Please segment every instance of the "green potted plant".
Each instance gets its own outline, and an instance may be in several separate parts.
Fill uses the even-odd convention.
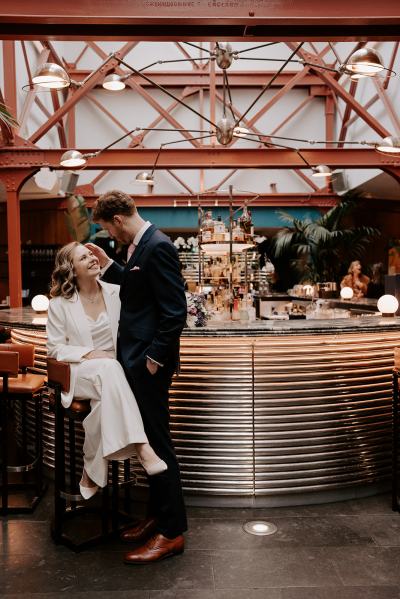
[[[380,231],[374,227],[360,226],[352,228],[343,226],[343,220],[355,206],[356,202],[354,198],[348,198],[343,200],[315,221],[297,219],[283,211],[279,212],[281,218],[287,225],[276,234],[272,241],[270,250],[272,259],[282,266],[285,262],[296,274],[297,282],[316,284],[339,281],[343,265],[362,257],[366,247],[376,236],[380,235]]]

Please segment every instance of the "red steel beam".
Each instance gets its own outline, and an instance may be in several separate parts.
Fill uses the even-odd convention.
[[[251,206],[269,206],[273,207],[292,206],[303,206],[323,207],[336,205],[339,196],[332,193],[322,193],[309,194],[299,193],[291,193],[261,194],[256,200],[252,200]],[[149,195],[145,194],[131,194],[131,197],[135,200],[135,204],[140,208],[147,207],[187,207],[189,201],[193,207],[197,207],[197,195],[193,194],[176,194],[172,195],[154,194]],[[22,207],[29,207],[41,210],[52,209],[56,208],[62,210],[67,209],[67,201],[65,198],[59,199],[47,199],[23,200]],[[213,206],[217,200],[219,206],[229,206],[230,200],[227,195],[212,193],[200,196],[203,207],[208,205]],[[85,198],[86,206],[90,208],[98,198],[98,194],[82,191],[78,187],[77,192]],[[242,206],[244,201],[249,200],[250,195],[234,193],[233,206]]]
[[[285,39],[307,39],[311,40],[342,39],[347,41],[365,36],[375,39],[394,39],[398,35],[400,20],[397,0],[367,1],[350,3],[346,0],[336,0],[328,5],[320,0],[297,0],[293,2],[229,2],[222,0],[207,1],[185,0],[174,2],[162,0],[114,0],[110,2],[87,0],[70,0],[66,2],[20,0],[16,2],[3,2],[0,8],[0,35],[10,38],[41,39],[45,38],[114,40],[129,39],[189,39],[193,40],[238,39]]]
[[[283,149],[275,149],[204,147],[180,149],[164,148],[159,157],[157,169],[196,169],[201,168],[218,169],[277,168],[281,169],[308,168],[295,151]],[[310,165],[326,164],[334,168],[370,168],[391,169],[400,167],[400,157],[380,154],[373,149],[355,148],[328,148],[300,148],[301,153]],[[108,169],[113,170],[135,169],[139,170],[152,168],[158,153],[158,148],[141,148],[139,149],[113,149],[107,150],[88,160],[85,169],[94,170]],[[65,149],[50,149],[15,147],[10,147],[0,151],[0,170],[12,168],[17,169],[46,166],[60,170],[59,161]],[[82,153],[96,151],[96,149],[79,149]]]
[[[209,87],[209,75],[208,71],[197,70],[187,71],[150,71],[145,71],[146,75],[159,85],[169,88],[192,87]],[[256,88],[263,87],[266,83],[276,73],[273,71],[229,71],[229,83],[232,88],[239,87]],[[322,83],[319,77],[315,74],[311,73],[307,73],[301,79],[294,82],[295,88],[308,88],[316,86],[320,87]],[[298,72],[288,71],[280,74],[270,87],[274,88],[279,88],[285,86]],[[71,78],[79,82],[83,81],[86,76],[90,74],[89,70],[67,69]],[[143,88],[152,87],[150,82],[146,81],[137,75],[131,75],[130,80],[140,84]],[[223,81],[223,74],[219,69],[216,73],[216,87],[222,87]],[[123,74],[129,74],[124,69]]]

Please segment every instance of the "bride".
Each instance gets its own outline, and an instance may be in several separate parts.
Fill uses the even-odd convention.
[[[108,460],[121,460],[129,458],[135,453],[148,475],[157,474],[167,469],[166,463],[158,457],[148,442],[137,403],[120,364],[116,359],[117,333],[120,309],[119,286],[97,280],[100,273],[99,261],[89,249],[77,242],[72,242],[60,249],[56,257],[50,292],[51,298],[48,311],[47,334],[48,356],[69,363],[71,368],[71,383],[69,392],[61,394],[64,408],[70,405],[74,396],[90,399],[91,411],[83,422],[85,437],[83,449],[84,455],[84,467],[80,484],[81,495],[87,500],[94,495],[99,487],[107,486]]]

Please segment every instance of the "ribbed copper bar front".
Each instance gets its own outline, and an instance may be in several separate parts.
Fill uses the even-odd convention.
[[[188,494],[239,497],[286,495],[335,490],[380,481],[389,476],[391,460],[391,370],[393,366],[393,348],[399,344],[399,331],[372,333],[355,333],[292,335],[288,333],[251,336],[189,336],[183,335],[181,342],[181,373],[173,381],[170,398],[171,430],[181,468],[184,489]],[[41,371],[45,366],[45,337],[43,331],[13,330],[13,342],[33,342],[36,346],[36,365]],[[54,464],[54,416],[45,409],[44,437],[45,461],[51,468]],[[140,484],[145,481],[139,466],[133,462]]]

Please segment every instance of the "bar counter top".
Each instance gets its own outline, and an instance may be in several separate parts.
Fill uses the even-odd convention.
[[[184,328],[183,337],[195,337],[204,336],[208,337],[229,336],[254,336],[291,334],[295,335],[344,332],[348,333],[357,332],[400,331],[400,317],[384,317],[377,315],[339,319],[320,319],[310,320],[306,319],[286,320],[258,320],[254,322],[222,322],[209,323],[206,327],[194,328]],[[27,329],[46,330],[46,313],[36,313],[29,307],[24,308],[4,309],[0,310],[0,325],[15,328],[23,327]]]

